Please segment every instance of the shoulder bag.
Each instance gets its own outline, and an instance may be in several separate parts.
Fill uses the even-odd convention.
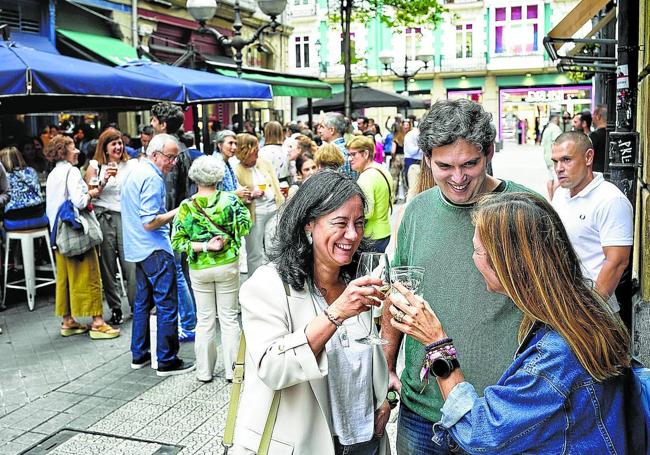
[[[391,191],[390,182],[389,184],[388,180],[384,174],[381,170],[375,167],[371,167],[370,169],[375,169],[381,175],[385,182],[387,186],[388,190],[388,196],[390,212],[392,214],[393,210],[393,206],[392,201],[393,197]]]
[[[240,398],[244,375],[244,371],[246,344],[244,333],[242,331],[236,360],[234,364],[233,373],[233,382],[227,417],[222,444],[224,448],[224,455],[227,455],[228,451],[233,445],[235,425]],[[280,399],[281,391],[274,391],[271,404],[258,449],[257,455],[268,455],[269,448],[278,412]],[[290,287],[285,283],[283,283],[287,299],[290,295]]]
[[[73,257],[82,255],[94,247],[102,243],[103,239],[103,235],[98,221],[92,209],[79,209],[73,205],[69,199],[68,188],[68,178],[71,167],[66,175],[65,186],[65,200],[58,209],[55,224],[56,228],[55,241],[55,247],[61,255],[68,257]]]
[[[232,237],[232,235],[228,229],[221,225],[215,222],[204,210],[198,203],[196,199],[192,199],[192,202],[195,208],[218,230],[221,231],[222,234],[227,237]]]

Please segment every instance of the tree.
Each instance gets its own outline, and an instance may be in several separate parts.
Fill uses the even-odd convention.
[[[351,63],[352,59],[350,33],[351,23],[355,20],[366,23],[371,18],[378,16],[383,23],[390,27],[414,27],[424,24],[436,26],[442,20],[442,14],[447,10],[436,0],[330,0],[330,11],[338,11],[330,16],[330,20],[340,22],[343,39],[344,89],[344,115],[350,119],[351,113],[351,92],[352,86]]]

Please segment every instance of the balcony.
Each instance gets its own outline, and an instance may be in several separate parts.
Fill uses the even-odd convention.
[[[308,4],[293,5],[288,6],[287,11],[288,16],[294,19],[301,18],[311,18],[317,15],[317,7],[316,3],[310,3]]]
[[[485,57],[459,58],[446,58],[442,57],[440,65],[440,72],[463,72],[482,71],[487,68]]]

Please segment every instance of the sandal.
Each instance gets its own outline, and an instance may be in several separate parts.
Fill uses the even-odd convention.
[[[120,330],[112,327],[105,323],[98,327],[91,327],[89,334],[91,339],[112,339],[118,337],[120,334]]]
[[[88,332],[89,328],[87,324],[81,324],[75,321],[70,327],[63,327],[63,322],[61,325],[60,334],[64,337],[72,336],[82,334]]]

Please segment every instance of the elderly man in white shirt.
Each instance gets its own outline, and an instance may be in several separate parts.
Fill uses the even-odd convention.
[[[623,273],[628,265],[633,237],[633,209],[631,204],[622,192],[613,184],[604,180],[603,175],[592,171],[594,153],[593,146],[588,136],[580,131],[563,133],[555,141],[552,148],[552,158],[560,187],[554,192],[552,204],[562,220],[574,248],[582,263],[583,270],[586,276],[594,281],[595,290],[609,303],[613,311],[618,312],[620,308],[614,293]]]

